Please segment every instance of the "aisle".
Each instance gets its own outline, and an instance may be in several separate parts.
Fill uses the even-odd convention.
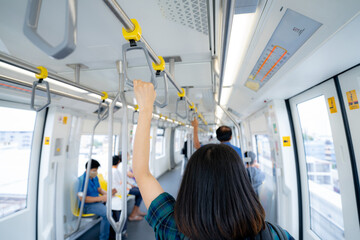
[[[155,238],[154,232],[145,219],[139,222],[128,222],[128,240],[154,240]],[[176,198],[181,179],[181,165],[178,165],[175,169],[166,173],[158,179],[160,183],[164,190],[169,193]],[[142,212],[147,212],[143,201],[140,207]],[[133,201],[131,201],[130,209],[127,211],[131,211],[133,205]]]

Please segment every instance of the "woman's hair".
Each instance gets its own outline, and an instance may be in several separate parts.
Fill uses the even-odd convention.
[[[255,193],[249,180],[243,163],[237,152],[230,147],[224,144],[208,144],[197,150],[191,157],[186,168],[182,181],[175,205],[175,219],[178,229],[185,235],[193,240],[226,239],[242,239],[247,237],[256,236],[265,226],[265,213]]]

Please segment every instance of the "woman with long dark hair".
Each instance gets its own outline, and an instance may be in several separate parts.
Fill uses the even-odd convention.
[[[209,144],[198,149],[191,157],[185,171],[176,202],[172,196],[164,191],[158,182],[151,174],[149,170],[150,136],[150,130],[153,107],[156,95],[152,84],[143,82],[135,79],[134,84],[135,95],[140,110],[134,144],[133,170],[145,204],[148,209],[146,219],[153,228],[157,239],[188,239],[197,240],[222,239],[226,240],[245,239],[293,239],[286,231],[275,225],[267,224],[265,220],[265,213],[250,183],[243,163],[236,151],[224,144]]]

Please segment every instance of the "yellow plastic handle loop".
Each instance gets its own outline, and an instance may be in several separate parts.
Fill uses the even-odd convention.
[[[101,100],[106,100],[108,97],[108,93],[104,91],[104,92],[101,93],[105,96],[103,96],[102,95]]]
[[[190,109],[194,109],[195,107],[194,103],[193,103],[190,105],[189,106]]]
[[[137,111],[139,110],[139,106],[137,105],[135,105],[134,110]]]
[[[158,57],[160,60],[160,64],[157,64],[153,62],[152,65],[153,69],[156,71],[163,71],[165,68],[165,61],[162,56],[158,56]]]
[[[165,116],[165,120],[169,119],[167,118],[169,117]]]
[[[185,97],[185,93],[186,95],[185,90],[184,88],[181,88],[181,91],[183,92],[179,93],[180,92],[177,93],[180,98],[183,97]]]
[[[40,66],[36,68],[40,70],[40,73],[39,74],[35,74],[35,77],[38,79],[44,79],[48,77],[48,72],[46,68],[42,66]]]
[[[162,114],[159,114],[159,119],[163,118],[162,117]]]
[[[125,39],[129,41],[132,40],[139,41],[141,39],[142,31],[142,30],[139,24],[136,19],[131,19],[131,21],[134,25],[135,27],[133,31],[132,32],[128,32],[124,29],[126,28],[122,28],[122,32]]]
[[[195,109],[196,114],[198,110],[196,106]]]

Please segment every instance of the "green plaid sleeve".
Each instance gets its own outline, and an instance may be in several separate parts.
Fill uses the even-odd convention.
[[[178,231],[175,221],[174,214],[174,210],[175,200],[169,193],[163,192],[165,193],[160,194],[157,198],[153,200],[148,210],[148,212],[145,218],[149,224],[153,229],[155,233],[156,240],[180,240],[185,239],[184,235]]]

